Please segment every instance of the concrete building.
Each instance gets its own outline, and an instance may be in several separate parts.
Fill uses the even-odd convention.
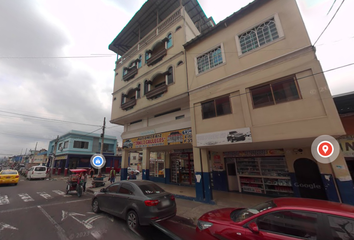
[[[109,48],[121,56],[116,63],[111,122],[124,126],[123,140],[122,179],[126,179],[129,151],[143,151],[143,178],[165,183],[196,186],[195,200],[209,202],[213,199],[213,190],[249,193],[271,196],[291,196],[339,201],[354,204],[353,184],[342,153],[332,165],[318,163],[311,154],[311,144],[319,135],[330,135],[336,138],[346,135],[320,65],[295,0],[255,0],[216,25],[205,16],[197,1],[165,1],[159,2],[150,0],[146,2],[112,43]],[[155,166],[163,164],[164,174]],[[152,164],[151,159],[159,160]]]
[[[188,86],[190,97],[190,104],[194,152],[195,175],[204,181],[198,181],[195,198],[208,201],[212,199],[212,189],[263,194],[271,196],[291,196],[338,201],[354,204],[354,193],[348,170],[344,167],[338,168],[317,162],[311,154],[311,143],[321,135],[330,135],[336,138],[345,134],[320,64],[317,59],[295,0],[256,0],[222,21],[208,32],[197,37],[185,45],[188,67]],[[341,154],[334,162],[334,166],[342,166],[346,164]],[[210,175],[214,187],[210,188]]]
[[[99,134],[82,132],[80,131],[73,130],[61,136],[60,137],[57,146],[54,168],[52,169],[53,173],[60,175],[61,174],[67,175],[68,169],[83,168],[91,168],[90,160],[92,155],[100,153],[101,147],[101,135]],[[118,171],[120,164],[121,157],[116,156],[116,152],[117,138],[114,136],[105,135],[104,139],[103,154],[106,160],[106,163],[101,172],[109,172],[113,166]],[[46,166],[51,167],[50,162],[52,158],[48,157],[54,152],[54,148],[56,139],[52,139],[49,144],[47,156],[49,160]]]
[[[142,172],[142,178],[165,182],[170,182],[170,154],[179,154],[175,151],[187,152],[188,156],[192,156],[192,148],[190,130],[191,126],[185,56],[183,45],[200,34],[213,26],[213,21],[207,18],[196,0],[174,0],[164,1],[150,0],[145,3],[113,41],[108,48],[116,53],[118,58],[116,64],[112,106],[111,123],[123,125],[125,130],[122,135],[123,143],[122,170],[121,175],[122,179],[126,179],[126,170],[128,166],[129,151],[143,151]],[[150,152],[167,154],[164,162],[166,174],[162,179],[150,174]],[[195,179],[192,170],[188,172],[189,179]],[[191,168],[187,158],[186,167]]]

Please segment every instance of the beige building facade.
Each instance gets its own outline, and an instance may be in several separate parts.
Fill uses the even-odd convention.
[[[196,188],[196,198],[211,200],[213,195],[210,189],[226,191],[248,192],[273,196],[294,196],[352,203],[353,189],[350,185],[351,179],[342,154],[331,164],[322,164],[316,161],[311,152],[312,142],[321,135],[328,135],[337,138],[345,134],[320,64],[315,54],[315,48],[312,46],[295,0],[282,0],[260,1],[256,0],[216,25],[209,33],[200,36],[185,44],[188,80],[190,99],[189,103],[193,138],[195,172],[203,185]]]

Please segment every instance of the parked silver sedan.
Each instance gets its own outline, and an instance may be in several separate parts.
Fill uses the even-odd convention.
[[[151,221],[162,221],[174,217],[177,211],[175,197],[171,194],[165,191],[153,182],[144,180],[135,180],[131,181],[121,181],[111,185],[106,188],[102,188],[100,192],[95,194],[92,200],[92,210],[96,213],[103,211],[109,213],[125,220],[130,228],[136,230],[141,225],[149,225]]]

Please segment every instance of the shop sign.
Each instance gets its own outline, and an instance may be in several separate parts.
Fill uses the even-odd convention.
[[[65,156],[61,156],[55,157],[55,160],[66,160],[67,159],[67,155],[63,155]]]
[[[304,184],[306,183],[299,183],[295,182],[294,185],[294,186],[298,188],[301,187],[299,188],[314,189],[321,189],[321,186],[314,183]]]
[[[213,170],[216,171],[222,171],[224,170],[224,166],[223,159],[220,154],[216,152],[212,152],[211,155],[213,162]]]
[[[347,135],[339,139],[338,140],[340,146],[344,157],[354,157],[354,136],[352,135]]]
[[[283,150],[279,149],[274,149],[272,150],[261,150],[243,151],[238,151],[228,152],[224,152],[224,157],[247,157],[266,156],[281,156],[285,154]]]
[[[247,143],[252,142],[252,138],[250,128],[241,128],[239,129],[233,129],[225,131],[214,132],[210,133],[198,134],[196,136],[197,141],[197,145],[198,147],[215,145],[225,145],[243,143]]]
[[[191,128],[186,128],[188,129],[183,129],[167,132],[149,135],[145,136],[141,136],[136,138],[127,139],[123,140],[123,148],[142,148],[158,146],[174,145],[179,144],[192,143],[192,135]]]

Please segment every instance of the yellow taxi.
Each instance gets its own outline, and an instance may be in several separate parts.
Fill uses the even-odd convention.
[[[0,184],[12,184],[17,185],[17,184],[19,181],[19,175],[17,171],[15,170],[7,169],[9,170],[2,170],[0,173]]]

